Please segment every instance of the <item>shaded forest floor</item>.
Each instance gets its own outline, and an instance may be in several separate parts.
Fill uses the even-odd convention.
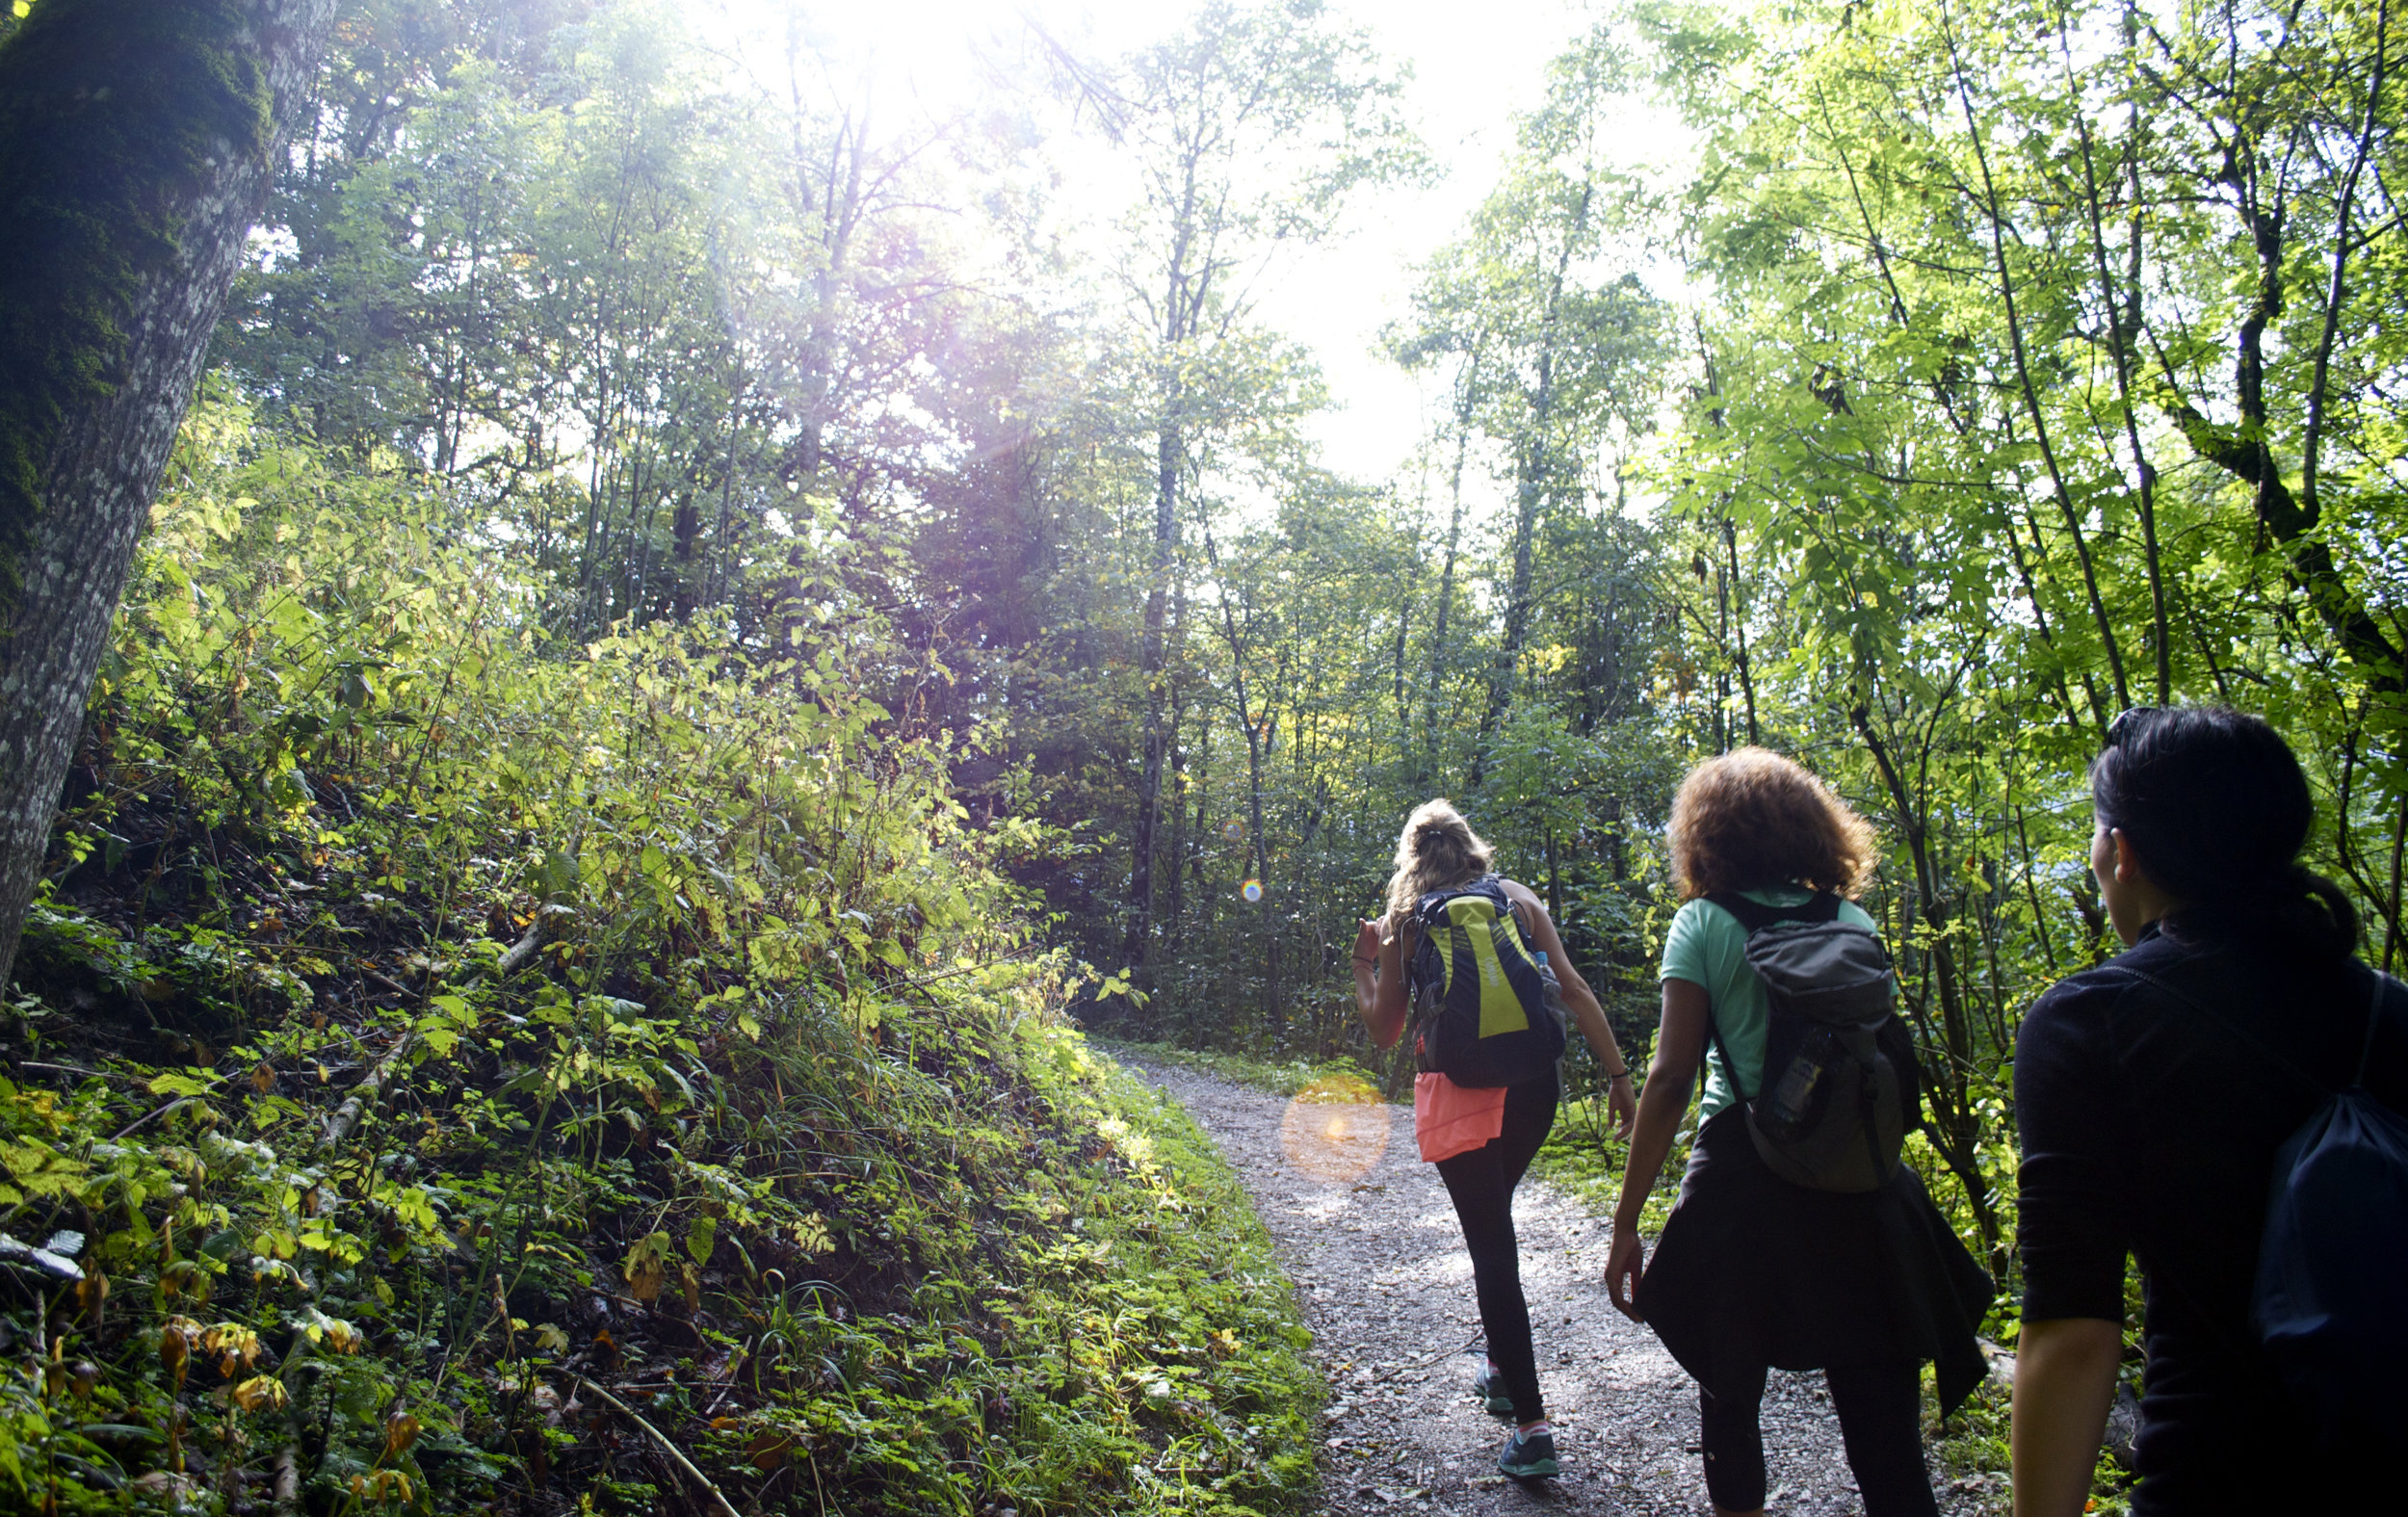
[[[1468,1391],[1479,1331],[1467,1254],[1443,1186],[1414,1151],[1409,1107],[1381,1108],[1386,1125],[1343,1141],[1316,1140],[1323,1120],[1300,1121],[1289,1099],[1129,1050],[1114,1054],[1188,1110],[1240,1174],[1296,1285],[1329,1385],[1319,1510],[1338,1514],[1424,1512],[1457,1517],[1548,1509],[1627,1515],[1711,1513],[1699,1467],[1694,1386],[1650,1333],[1613,1311],[1601,1285],[1610,1225],[1573,1195],[1533,1178],[1518,1191],[1515,1215],[1545,1393],[1565,1473],[1531,1487],[1499,1477],[1493,1463],[1507,1424],[1483,1414]],[[1838,1517],[1862,1510],[1819,1374],[1774,1373],[1764,1407],[1771,1509],[1791,1517]],[[1933,1447],[1943,1511],[1958,1517],[2004,1510],[2004,1482]]]

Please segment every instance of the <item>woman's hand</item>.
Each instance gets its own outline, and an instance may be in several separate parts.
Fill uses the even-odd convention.
[[[1627,1075],[1613,1080],[1609,1086],[1608,1099],[1609,1112],[1614,1123],[1615,1136],[1625,1141],[1629,1140],[1636,1126],[1638,1105],[1631,1081]]]
[[[1369,968],[1367,961],[1376,961],[1382,945],[1379,920],[1361,921],[1352,953],[1356,968]]]
[[[1605,1284],[1613,1306],[1633,1321],[1644,1321],[1636,1305],[1636,1292],[1644,1268],[1644,1248],[1636,1226],[1626,1227],[1617,1222],[1614,1227],[1605,1276]]]

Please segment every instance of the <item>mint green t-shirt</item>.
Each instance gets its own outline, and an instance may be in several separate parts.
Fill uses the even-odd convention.
[[[1754,1095],[1760,1087],[1768,1011],[1765,987],[1744,957],[1747,930],[1731,913],[1704,899],[1693,899],[1681,905],[1668,930],[1660,979],[1695,982],[1707,991],[1715,1026],[1738,1069],[1739,1088]],[[1725,1067],[1720,1050],[1708,1041],[1708,1073],[1699,1121],[1712,1116],[1736,1099],[1731,1070]],[[1797,906],[1812,899],[1811,891],[1795,886],[1740,893],[1762,905]],[[1839,920],[1875,930],[1871,918],[1852,902],[1841,902]]]

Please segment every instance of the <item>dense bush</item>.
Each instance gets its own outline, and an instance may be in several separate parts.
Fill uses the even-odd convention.
[[[1056,1013],[1073,968],[1033,946],[998,859],[1039,840],[1008,824],[975,830],[946,793],[947,753],[869,698],[887,650],[875,620],[791,581],[772,650],[694,621],[562,648],[534,630],[505,557],[403,472],[336,468],[221,398],[195,412],[97,691],[46,886],[0,1028],[11,1077],[0,1085],[0,1504],[42,1510],[590,1511],[1247,1511],[1288,1506],[1307,1483],[1317,1384],[1260,1228],[1191,1125],[1097,1059]]]

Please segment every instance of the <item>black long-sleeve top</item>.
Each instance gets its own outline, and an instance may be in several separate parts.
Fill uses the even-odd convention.
[[[2136,1257],[2146,1285],[2145,1369],[2134,1512],[2189,1514],[2313,1509],[2316,1480],[2356,1481],[2366,1475],[2305,1458],[2300,1439],[2308,1430],[2249,1328],[2249,1304],[2276,1148],[2356,1070],[2376,977],[2354,961],[2313,967],[2303,955],[2262,943],[2191,939],[2155,927],[2107,967],[2064,980],[2033,1005],[2019,1033],[2014,1081],[2022,1146],[2019,1246],[2027,1321],[2090,1317],[2122,1322],[2125,1255]],[[2366,1084],[2388,1106],[2408,1112],[2408,993],[2393,983]],[[2116,968],[2143,970],[2214,1009],[2230,1028],[2163,992],[2114,974]],[[2287,1059],[2315,1083],[2283,1071],[2268,1055]],[[2352,1483],[2329,1491],[2333,1499],[2362,1495]]]

